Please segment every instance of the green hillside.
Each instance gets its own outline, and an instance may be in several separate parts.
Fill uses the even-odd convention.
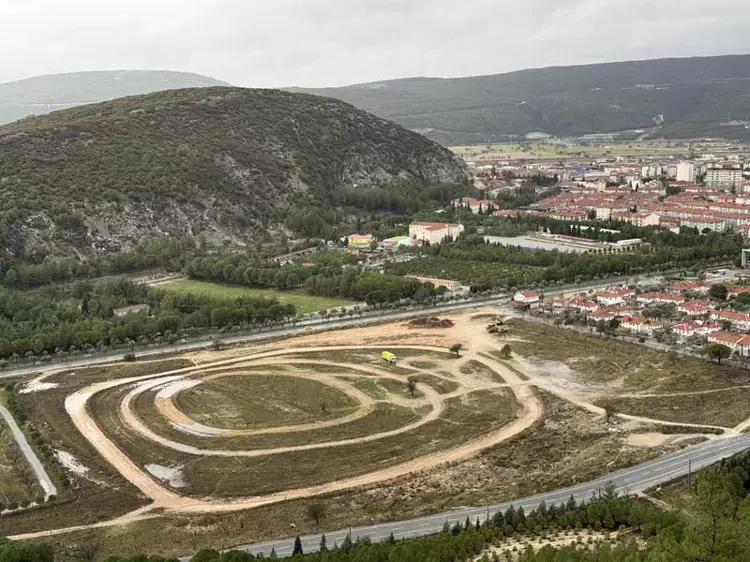
[[[721,124],[730,120],[750,120],[750,55],[669,59],[536,69],[489,76],[450,79],[420,78],[387,81],[339,88],[304,90],[308,92],[335,97],[424,134],[445,145],[477,144],[538,131],[560,136],[615,132],[633,129],[654,129],[654,135],[672,138],[711,136],[750,139],[750,130],[741,125],[725,126]]]
[[[167,91],[65,110],[38,117],[31,117],[0,128],[0,249],[10,255],[41,258],[130,248],[143,238],[163,235],[192,236],[204,231],[230,244],[279,236],[289,213],[308,199],[324,203],[342,186],[359,189],[404,180],[419,186],[435,182],[467,182],[466,164],[448,150],[415,133],[336,100],[279,91],[232,88],[203,88]]]

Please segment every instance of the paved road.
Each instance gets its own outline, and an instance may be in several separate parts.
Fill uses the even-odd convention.
[[[57,495],[57,489],[46,472],[41,462],[27,441],[25,436],[9,411],[4,406],[0,405],[0,415],[3,417],[10,428],[13,436],[27,460],[32,467],[39,483],[45,492],[45,501],[52,495]]]
[[[614,483],[619,494],[641,492],[687,474],[690,469],[694,471],[713,464],[726,457],[750,448],[750,433],[729,438],[712,440],[674,452],[630,468],[618,471],[593,481],[547,493],[537,495],[512,502],[516,507],[522,506],[527,513],[537,507],[543,500],[547,505],[565,502],[573,495],[577,501],[589,499],[594,494],[600,493],[608,482]],[[327,543],[331,548],[335,542],[340,545],[350,531],[353,540],[366,537],[375,542],[385,540],[392,534],[397,539],[410,538],[438,533],[447,521],[451,526],[457,522],[463,523],[468,516],[473,523],[477,518],[484,520],[499,510],[505,511],[512,503],[507,502],[487,507],[467,508],[416,519],[345,529],[326,533]],[[292,555],[294,537],[282,540],[264,542],[238,548],[256,555],[260,553],[267,555],[274,549],[279,556]],[[304,552],[317,551],[320,541],[320,534],[301,537]]]

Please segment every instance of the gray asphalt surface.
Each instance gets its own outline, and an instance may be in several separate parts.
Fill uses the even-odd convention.
[[[46,472],[41,462],[27,441],[25,436],[9,411],[4,406],[0,405],[0,415],[3,417],[10,428],[13,436],[28,462],[32,467],[39,482],[44,491],[46,500],[52,495],[57,495],[57,489]]]
[[[441,531],[446,521],[452,526],[457,522],[463,523],[467,517],[473,522],[478,518],[483,521],[499,510],[505,511],[511,505],[523,507],[527,513],[539,506],[543,500],[547,505],[564,503],[573,495],[577,501],[588,500],[594,494],[599,494],[609,482],[614,483],[619,494],[640,492],[688,474],[689,469],[694,471],[718,462],[722,459],[750,448],[750,434],[704,442],[663,456],[630,468],[617,471],[590,482],[501,504],[475,508],[465,508],[422,518],[344,529],[325,533],[329,548],[342,542],[349,533],[354,541],[361,537],[368,538],[374,542],[386,540],[392,533],[396,540],[434,534]],[[278,556],[292,555],[294,537],[286,539],[259,543],[237,548],[256,555],[260,553],[268,555],[273,548]],[[318,551],[321,534],[301,536],[304,552]]]

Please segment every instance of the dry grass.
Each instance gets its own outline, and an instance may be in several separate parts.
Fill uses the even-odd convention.
[[[338,418],[356,411],[359,403],[342,391],[315,380],[281,375],[233,374],[209,381],[178,393],[174,398],[175,405],[196,422],[219,428],[230,429],[249,429],[310,423]]]
[[[622,381],[622,390],[635,391],[665,392],[710,390],[750,384],[750,372],[724,365],[718,366],[697,358],[681,357],[673,365],[667,353],[643,346],[614,339],[582,334],[578,332],[541,323],[515,319],[508,323],[513,351],[525,357],[562,362],[578,373],[588,382],[596,384],[610,384]]]

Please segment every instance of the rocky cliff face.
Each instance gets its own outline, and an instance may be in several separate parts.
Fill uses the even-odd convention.
[[[466,183],[470,177],[463,163],[449,151],[419,135],[334,99],[270,90],[252,90],[233,88],[203,88],[163,92],[62,111],[0,127],[0,240],[7,253],[50,257],[127,249],[146,237],[158,235],[192,235],[207,231],[239,243],[279,232],[286,213],[301,201],[313,198],[322,201],[337,188],[356,185],[366,188],[401,179],[421,183]]]

